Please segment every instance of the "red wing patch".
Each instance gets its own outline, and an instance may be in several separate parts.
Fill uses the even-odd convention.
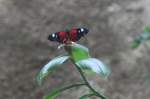
[[[76,40],[77,42],[77,29],[72,29],[70,32],[70,40],[75,42]]]
[[[60,42],[63,43],[67,40],[68,37],[67,32],[60,32],[58,33]]]

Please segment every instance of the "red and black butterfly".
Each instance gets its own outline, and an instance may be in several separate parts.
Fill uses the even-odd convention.
[[[57,32],[49,35],[48,40],[53,41],[55,41],[60,43],[64,43],[71,42],[69,41],[75,42],[79,40],[80,40],[80,38],[87,34],[89,31],[88,29],[84,28],[73,28],[73,29],[60,32]]]

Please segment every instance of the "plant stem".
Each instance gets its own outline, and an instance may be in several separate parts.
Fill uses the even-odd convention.
[[[92,94],[87,94],[79,98],[79,99],[83,99],[88,97],[95,96],[95,93],[90,93]]]
[[[90,85],[88,81],[84,75],[84,74],[81,69],[81,68],[76,65],[74,59],[71,59],[71,60],[79,72],[84,81],[86,85],[96,96],[101,98],[102,99],[108,99],[106,97],[99,93]],[[72,54],[72,48],[68,46],[66,46],[65,49],[71,56]]]
[[[60,89],[59,92],[62,91],[75,87],[77,87],[82,86],[87,84],[81,83],[83,84],[73,84],[71,85]]]
[[[75,64],[77,69],[78,69],[79,72],[85,83],[88,88],[94,93],[96,93],[94,94],[102,99],[106,99],[106,97],[97,92],[89,83],[84,75],[84,74],[81,69],[82,68],[80,68]]]
[[[76,87],[85,86],[83,85],[87,86],[86,85],[85,83],[80,83],[82,84],[73,84],[59,89],[53,91],[53,92],[46,96],[46,97],[53,96],[58,93],[61,92],[62,92],[69,89]],[[48,99],[50,98],[46,98],[44,99]]]

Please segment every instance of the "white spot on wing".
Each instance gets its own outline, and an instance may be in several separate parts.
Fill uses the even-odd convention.
[[[55,34],[52,34],[52,37],[55,37]]]
[[[85,31],[83,30],[85,29],[81,28],[81,32]]]

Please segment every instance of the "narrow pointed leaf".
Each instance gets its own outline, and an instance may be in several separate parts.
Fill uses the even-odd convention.
[[[56,91],[53,92],[50,94],[44,97],[44,99],[54,99],[61,93],[59,92],[54,92]]]
[[[79,99],[89,99],[89,97],[94,96],[96,95],[93,93],[89,94],[87,94],[80,97]]]
[[[85,70],[88,69],[98,74],[99,74],[99,75],[104,77],[109,75],[110,74],[110,70],[104,63],[97,59],[93,58],[90,58],[86,59],[76,62],[76,65],[80,67],[80,68],[84,70],[85,68]]]
[[[49,72],[53,70],[55,68],[62,64],[67,60],[69,59],[69,56],[65,55],[67,56],[60,56],[53,59],[44,66],[39,73],[37,77],[37,80],[40,85],[42,81],[46,76],[47,76]]]
[[[89,53],[88,48],[87,48],[82,45],[75,43],[74,43],[70,45],[65,46],[69,49],[69,53],[72,59],[76,62],[80,60],[86,59],[90,57]]]

